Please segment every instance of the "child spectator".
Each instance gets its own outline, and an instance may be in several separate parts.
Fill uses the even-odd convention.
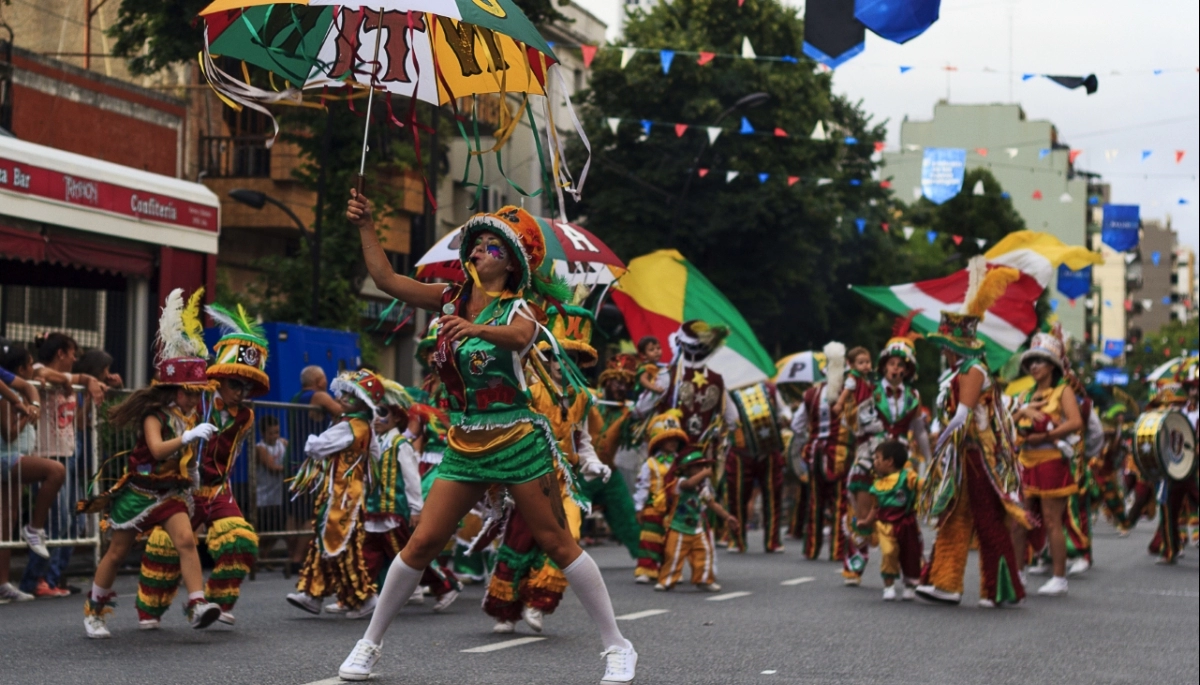
[[[706,457],[699,451],[693,451],[678,460],[673,474],[668,477],[666,487],[671,502],[663,565],[655,591],[671,590],[681,578],[685,561],[692,567],[692,584],[702,591],[717,592],[722,590],[715,577],[715,549],[712,531],[709,527],[707,511],[711,510],[724,520],[730,530],[737,530],[740,522],[716,501],[711,480],[714,461]]]
[[[915,599],[915,591],[922,569],[923,543],[915,512],[919,481],[916,472],[907,467],[909,449],[900,441],[887,441],[874,452],[874,471],[877,477],[869,492],[874,500],[872,511],[862,523],[874,526],[881,554],[880,567],[884,585],[883,601],[895,601],[897,597],[895,583],[899,577],[905,586],[901,598],[905,602]]]
[[[283,488],[288,441],[280,436],[281,431],[278,418],[273,415],[264,415],[259,421],[261,440],[255,445],[256,481],[256,501],[257,515],[256,528],[260,535],[260,558],[267,558],[276,538],[262,535],[265,533],[279,532],[284,529]],[[294,538],[285,538],[290,559],[293,553]]]
[[[657,381],[660,370],[659,363],[662,357],[663,351],[660,341],[654,336],[645,336],[638,341],[637,348],[639,357],[638,378],[638,386],[635,390],[635,396],[646,390],[662,394],[666,390],[659,386]]]

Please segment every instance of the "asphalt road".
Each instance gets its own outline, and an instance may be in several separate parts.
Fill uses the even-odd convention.
[[[720,554],[718,571],[725,595],[701,594],[686,586],[667,594],[633,584],[631,559],[614,545],[590,549],[604,571],[618,616],[635,615],[620,625],[640,651],[638,683],[669,685],[808,683],[915,685],[1110,683],[1196,684],[1200,661],[1198,565],[1194,546],[1177,567],[1157,567],[1145,551],[1151,531],[1147,524],[1123,540],[1102,524],[1096,538],[1098,567],[1071,583],[1069,598],[1033,598],[1016,610],[982,610],[969,603],[959,608],[881,602],[877,563],[873,560],[862,588],[843,588],[837,564],[802,560],[795,540],[784,555]],[[292,584],[275,572],[245,584],[236,627],[190,631],[176,605],[158,632],[138,632],[133,604],[134,578],[119,579],[120,605],[110,623],[114,638],[103,642],[85,639],[79,597],[0,606],[0,683],[159,685],[163,683],[285,685],[337,682],[336,668],[366,627],[364,623],[303,614],[283,601]],[[559,611],[547,619],[543,639],[492,651],[462,652],[533,635],[522,623],[513,636],[493,636],[490,621],[479,609],[484,590],[478,585],[469,588],[447,615],[433,615],[427,606],[406,608],[392,625],[374,682],[384,685],[595,685],[603,672],[599,640],[581,606],[569,592]],[[967,580],[973,597],[978,580],[973,568]]]

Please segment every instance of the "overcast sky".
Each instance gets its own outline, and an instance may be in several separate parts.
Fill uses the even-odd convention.
[[[1060,140],[1083,151],[1076,168],[1100,173],[1111,184],[1114,203],[1140,204],[1143,220],[1170,216],[1182,242],[1200,250],[1198,174],[1200,165],[1200,5],[1182,0],[942,0],[940,20],[922,35],[901,46],[867,33],[866,50],[835,71],[834,90],[862,103],[877,121],[888,120],[888,149],[898,149],[900,123],[903,119],[928,120],[938,99],[960,104],[1018,102],[1029,119],[1048,119],[1058,127]],[[1074,75],[1096,74],[1100,84],[1098,93],[1087,97],[1082,89],[1069,91],[1043,78],[1020,80],[1024,73]],[[624,0],[575,0],[610,25],[609,39],[620,42],[616,27]],[[1175,163],[1175,150],[1186,150],[1182,163]],[[1011,61],[1014,77],[1009,78],[1011,17]],[[947,77],[946,64],[959,68]],[[915,67],[901,75],[900,65]],[[1153,153],[1142,162],[1143,149]]]

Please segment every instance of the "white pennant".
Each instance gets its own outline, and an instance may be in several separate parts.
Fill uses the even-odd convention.
[[[983,196],[985,193],[984,185],[981,179],[974,184],[972,192],[974,196]]]
[[[907,151],[913,151],[911,152],[919,151],[922,149],[920,145],[914,144],[907,144],[904,146]]]
[[[818,121],[811,135],[811,139],[823,141],[827,139],[827,136],[822,121]]]
[[[710,145],[714,144],[717,139],[721,133],[723,129],[719,127],[707,127],[706,129]]]
[[[741,56],[745,59],[756,59],[757,56],[747,36],[743,38]]]
[[[617,135],[619,125],[621,120],[618,118],[607,118],[606,121],[614,136]]]
[[[818,187],[834,183],[833,180],[829,178],[819,178],[816,183]]]
[[[632,58],[637,54],[637,48],[621,48],[621,52],[622,54],[620,68],[624,69]]]
[[[1111,161],[1117,157],[1118,153],[1118,149],[1107,149],[1104,153],[1106,161]]]
[[[1010,158],[1015,158],[1019,152],[1019,148],[1005,148]]]
[[[731,182],[738,176],[740,172],[736,171],[726,171],[726,179],[727,183]]]
[[[986,239],[981,238],[976,240],[977,245],[981,250],[985,247],[987,243]]]
[[[919,200],[922,196],[923,192],[921,187],[914,187],[912,190],[913,200]]]
[[[1064,192],[1059,198],[1060,203],[1065,203],[1063,204],[1071,203],[1073,199],[1071,195],[1067,192]]]
[[[914,235],[915,231],[914,227],[910,226],[906,226],[901,229],[906,240],[910,240],[913,235]]]

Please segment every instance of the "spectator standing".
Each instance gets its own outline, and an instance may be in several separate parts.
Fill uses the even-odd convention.
[[[256,528],[260,535],[260,558],[268,557],[276,539],[262,534],[283,531],[284,516],[283,507],[284,490],[283,485],[288,441],[280,436],[279,418],[268,414],[260,419],[261,440],[255,445],[256,481],[256,503],[257,515]],[[295,554],[296,538],[288,537],[286,541],[289,559]]]

